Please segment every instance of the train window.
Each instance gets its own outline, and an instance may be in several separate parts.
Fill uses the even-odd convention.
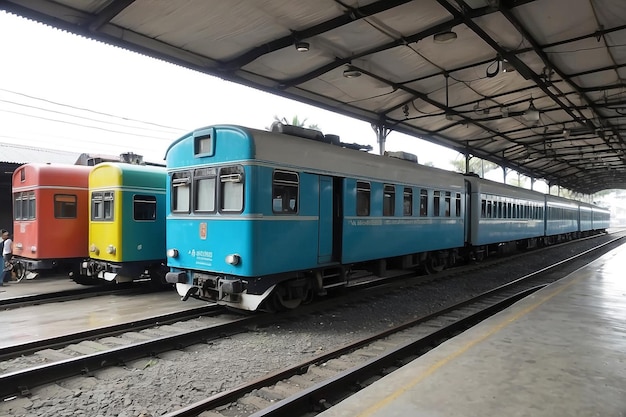
[[[25,171],[26,171],[25,169],[21,169],[20,172],[20,181],[23,182],[24,182],[26,178],[25,177]]]
[[[244,186],[243,167],[239,166],[233,166],[231,167],[225,167],[220,169],[220,194],[221,198],[220,203],[220,212],[243,212],[244,190]]]
[[[444,205],[445,209],[444,214],[445,217],[450,217],[451,215],[451,192],[445,192],[445,200]]]
[[[272,197],[272,212],[279,214],[290,214],[297,213],[298,209],[299,178],[297,173],[277,170],[273,174]]]
[[[456,217],[461,217],[461,195],[460,193],[456,193],[456,204],[455,202],[456,214],[455,212]]]
[[[31,220],[35,219],[36,207],[36,202],[34,190],[29,192],[20,192],[14,194],[14,218],[17,220]]]
[[[434,191],[433,206],[433,216],[437,217],[440,216],[440,191]]]
[[[508,202],[510,203],[507,203],[507,218],[512,218],[512,203]]]
[[[214,140],[213,129],[210,129],[209,133],[205,130],[201,132],[194,132],[194,155],[213,156],[214,152]]]
[[[503,204],[500,200],[498,203],[497,210],[498,208],[497,218],[502,218],[504,217],[503,208]]]
[[[27,218],[30,219],[35,219],[36,207],[36,200],[34,191],[28,193],[28,201],[27,205],[28,207],[27,214],[28,212]]]
[[[421,188],[420,193],[420,216],[423,217],[427,216],[428,210],[428,197],[427,190]]]
[[[153,221],[156,219],[157,205],[156,197],[151,195],[133,195],[133,216],[134,220],[141,221]]]
[[[369,183],[360,181],[357,181],[356,185],[357,195],[356,203],[357,205],[357,216],[370,216],[370,195],[371,191]]]
[[[114,194],[111,190],[106,192],[93,192],[91,201],[92,207],[91,220],[113,220],[113,212]]]
[[[384,185],[383,200],[383,216],[393,216],[395,213],[395,185],[386,184]]]
[[[113,218],[113,211],[114,193],[110,191],[106,191],[108,192],[104,192],[104,219],[108,220],[112,220]]]
[[[190,173],[185,171],[186,172],[176,172],[172,174],[171,185],[171,208],[172,212],[187,213],[190,211],[190,199],[191,191],[190,193],[191,184]]]
[[[481,202],[481,218],[485,218],[486,216],[486,206],[487,204],[485,199],[482,199]]]
[[[21,193],[14,193],[14,206],[13,208],[14,220],[20,220],[22,219],[21,206]]]
[[[194,211],[203,212],[215,212],[216,208],[215,202],[217,177],[215,168],[203,168],[194,170]]]
[[[486,217],[488,218],[492,218],[492,203],[491,201],[487,201],[487,208]]]
[[[407,187],[404,188],[403,197],[403,215],[406,216],[412,216],[413,214],[413,208],[412,189]]]
[[[54,197],[54,214],[55,218],[77,218],[77,195],[56,194]]]

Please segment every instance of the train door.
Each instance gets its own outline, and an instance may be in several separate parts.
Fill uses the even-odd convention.
[[[471,214],[474,213],[475,208],[472,204],[472,191],[471,182],[465,180],[465,211],[464,216],[465,224],[464,231],[465,235],[464,242],[468,243],[472,242],[471,234],[472,232],[472,218]]]
[[[333,181],[332,177],[324,176],[319,176],[319,206],[318,249],[318,263],[321,264],[332,262],[333,248]]]

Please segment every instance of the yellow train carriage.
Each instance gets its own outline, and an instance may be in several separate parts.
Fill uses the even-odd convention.
[[[89,220],[89,259],[83,262],[81,273],[87,276],[117,282],[125,282],[141,279],[150,278],[158,282],[164,282],[163,278],[166,272],[165,261],[165,198],[166,172],[164,168],[120,163],[102,163],[93,168],[89,177],[89,195],[90,201]]]

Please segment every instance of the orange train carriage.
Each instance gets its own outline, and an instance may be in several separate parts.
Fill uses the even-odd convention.
[[[89,174],[93,167],[83,166],[28,163],[17,168],[13,174],[12,187],[14,210],[14,250],[15,268],[18,279],[36,277],[40,271],[71,272],[78,269],[81,260],[88,257],[88,233],[89,217],[88,182]]]

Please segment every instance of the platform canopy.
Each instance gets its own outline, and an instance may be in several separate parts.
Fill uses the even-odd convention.
[[[532,177],[582,193],[591,193],[610,188],[626,189],[626,0],[204,0],[0,0],[0,8],[53,26],[230,80],[373,123],[382,139],[391,129],[443,145],[465,154],[483,158]]]

